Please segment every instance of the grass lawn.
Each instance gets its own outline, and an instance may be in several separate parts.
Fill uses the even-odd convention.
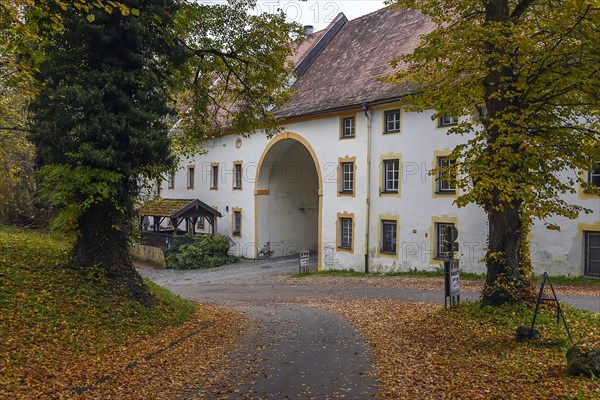
[[[325,276],[329,277],[334,276],[332,277],[341,276],[350,276],[355,277],[370,276],[362,272],[358,272],[353,270],[326,270],[324,271],[312,271],[301,273],[291,275],[292,278],[301,278],[311,276]]]
[[[429,291],[443,291],[444,279],[442,272],[432,271],[418,271],[398,272],[387,274],[366,274],[359,272],[344,270],[329,270],[292,275],[283,279],[289,283],[295,284],[318,285],[350,285],[361,284],[379,287],[401,287]],[[600,280],[591,278],[579,277],[559,277],[550,278],[556,293],[560,296],[573,294],[577,295],[600,296]],[[483,275],[461,272],[461,291],[468,292],[480,293],[483,288],[485,280]],[[534,289],[537,295],[540,284],[540,278],[534,277]],[[550,286],[546,283],[544,291],[546,295],[551,296]]]
[[[22,231],[4,228],[0,230],[0,398],[13,398],[27,395],[33,397],[71,397],[73,388],[86,386],[110,373],[116,381],[118,373],[124,366],[164,347],[174,340],[206,325],[208,331],[220,323],[242,324],[240,318],[212,307],[201,306],[183,299],[155,285],[148,283],[158,300],[156,306],[146,307],[114,290],[99,275],[83,273],[69,267],[69,242],[58,236],[32,231]],[[206,342],[208,346],[214,343],[213,349],[207,349],[207,362],[211,359],[208,350],[221,350],[220,345],[231,343],[231,338],[222,338],[219,344],[215,335],[215,340]],[[164,377],[168,375],[168,369],[159,372]],[[154,385],[147,385],[148,390],[156,389]],[[93,398],[100,393],[95,391]]]
[[[386,273],[382,274],[374,273],[366,274],[362,272],[357,272],[353,270],[338,270],[312,271],[305,273],[291,275],[291,278],[322,277],[362,277],[366,278],[381,277],[430,278],[444,278],[443,270],[439,269],[434,271],[416,270]],[[580,276],[555,276],[550,278],[553,285],[557,285],[563,287],[583,287],[591,289],[596,289],[600,292],[600,279]],[[485,280],[485,274],[480,274],[461,271],[461,279],[467,281],[479,282],[483,283]],[[541,276],[535,275],[533,279],[534,284],[539,285],[541,282]]]
[[[362,272],[358,272],[353,270],[326,270],[324,271],[313,271],[292,275],[293,278],[300,278],[310,276],[326,276],[330,277],[341,276],[366,277],[393,277],[397,276],[414,277],[426,277],[437,278],[445,276],[442,270],[429,271],[421,270],[415,270],[384,273],[372,273],[366,274]],[[486,278],[484,275],[480,274],[461,272],[461,278],[466,279],[478,280]]]
[[[515,330],[518,326],[531,324],[532,309],[521,306],[509,306],[498,308],[482,307],[477,303],[464,303],[458,308],[447,312],[432,304],[406,303],[384,300],[332,301],[315,305],[340,313],[350,320],[360,331],[372,349],[376,374],[381,383],[379,398],[391,399],[561,399],[565,398],[584,399],[600,399],[600,381],[596,378],[571,377],[567,375],[565,354],[570,344],[564,326],[556,324],[555,314],[548,309],[541,313],[535,326],[542,332],[542,340],[529,344],[515,342]],[[566,307],[565,312],[575,342],[587,341],[591,345],[600,346],[600,315]]]

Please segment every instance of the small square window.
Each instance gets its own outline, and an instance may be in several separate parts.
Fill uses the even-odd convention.
[[[342,133],[341,137],[344,138],[351,138],[355,136],[355,117],[347,117],[342,119]]]
[[[384,111],[384,122],[385,126],[384,129],[384,133],[392,133],[400,131],[400,112],[399,108],[394,110]]]
[[[195,168],[193,167],[188,167],[187,182],[187,189],[192,189],[194,188],[195,174]]]
[[[219,174],[219,166],[217,165],[212,165],[211,170],[211,184],[210,189],[214,190],[218,190]]]
[[[437,174],[436,183],[437,193],[447,193],[452,194],[456,192],[456,186],[455,182],[449,179],[449,175],[448,171],[439,170]],[[437,168],[447,168],[451,166],[453,162],[446,156],[437,157]]]
[[[340,218],[340,239],[339,248],[350,249],[352,248],[352,234],[353,236],[352,227],[352,218]]]
[[[399,181],[399,162],[398,158],[393,160],[383,160],[383,172],[382,193],[398,193]]]
[[[438,126],[441,127],[454,126],[458,124],[458,118],[448,114],[445,114],[438,119]]]
[[[340,175],[341,180],[340,185],[340,193],[352,193],[354,190],[354,162],[342,162],[340,165],[341,170]]]
[[[242,164],[238,163],[237,163],[235,164],[234,165],[234,184],[233,188],[236,189],[241,189],[242,187]]]
[[[382,227],[382,235],[381,252],[391,254],[397,254],[397,245],[396,247],[397,239],[397,222],[389,220],[383,220],[381,225]]]

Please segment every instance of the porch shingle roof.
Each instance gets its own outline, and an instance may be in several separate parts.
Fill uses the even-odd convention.
[[[211,214],[219,217],[223,216],[219,212],[197,199],[172,199],[158,198],[149,202],[139,209],[139,214],[142,216],[152,216],[159,217],[176,218],[196,206],[205,211],[205,213]]]

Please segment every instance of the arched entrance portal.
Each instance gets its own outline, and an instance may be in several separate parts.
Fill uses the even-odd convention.
[[[292,255],[307,250],[317,253],[318,266],[321,270],[321,259],[320,255],[321,243],[322,180],[320,168],[316,155],[309,143],[301,136],[287,131],[271,140],[264,151],[259,162],[255,187],[255,240],[258,253],[262,248],[269,247],[273,257]]]

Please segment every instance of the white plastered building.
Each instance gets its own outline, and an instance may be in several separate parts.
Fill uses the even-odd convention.
[[[341,13],[327,29],[313,34],[300,47],[295,59],[298,77],[293,86],[295,94],[290,103],[275,111],[282,119],[283,133],[271,138],[258,131],[246,139],[231,133],[205,143],[206,153],[183,161],[176,172],[161,184],[162,198],[196,198],[218,210],[224,216],[217,221],[216,231],[231,238],[237,255],[252,258],[270,251],[272,256],[292,255],[304,250],[314,252],[318,269],[351,269],[360,271],[381,272],[439,268],[445,257],[442,232],[449,223],[459,230],[459,256],[463,271],[485,273],[485,266],[481,261],[486,246],[487,226],[486,215],[480,207],[472,205],[459,209],[453,202],[458,195],[450,183],[437,180],[428,173],[464,138],[445,133],[456,121],[451,118],[433,121],[432,112],[407,112],[401,96],[410,88],[393,87],[376,79],[392,72],[390,62],[394,57],[413,51],[420,35],[433,28],[427,19],[413,11],[383,9],[350,22]],[[548,231],[541,222],[533,226],[531,240],[532,258],[536,273],[547,272],[553,275],[600,275],[600,198],[579,189],[577,194],[565,196],[565,200],[594,210],[574,220],[555,217],[551,222],[560,225],[561,231]],[[209,232],[210,228],[200,219],[190,231]],[[584,171],[594,183],[600,176]]]

